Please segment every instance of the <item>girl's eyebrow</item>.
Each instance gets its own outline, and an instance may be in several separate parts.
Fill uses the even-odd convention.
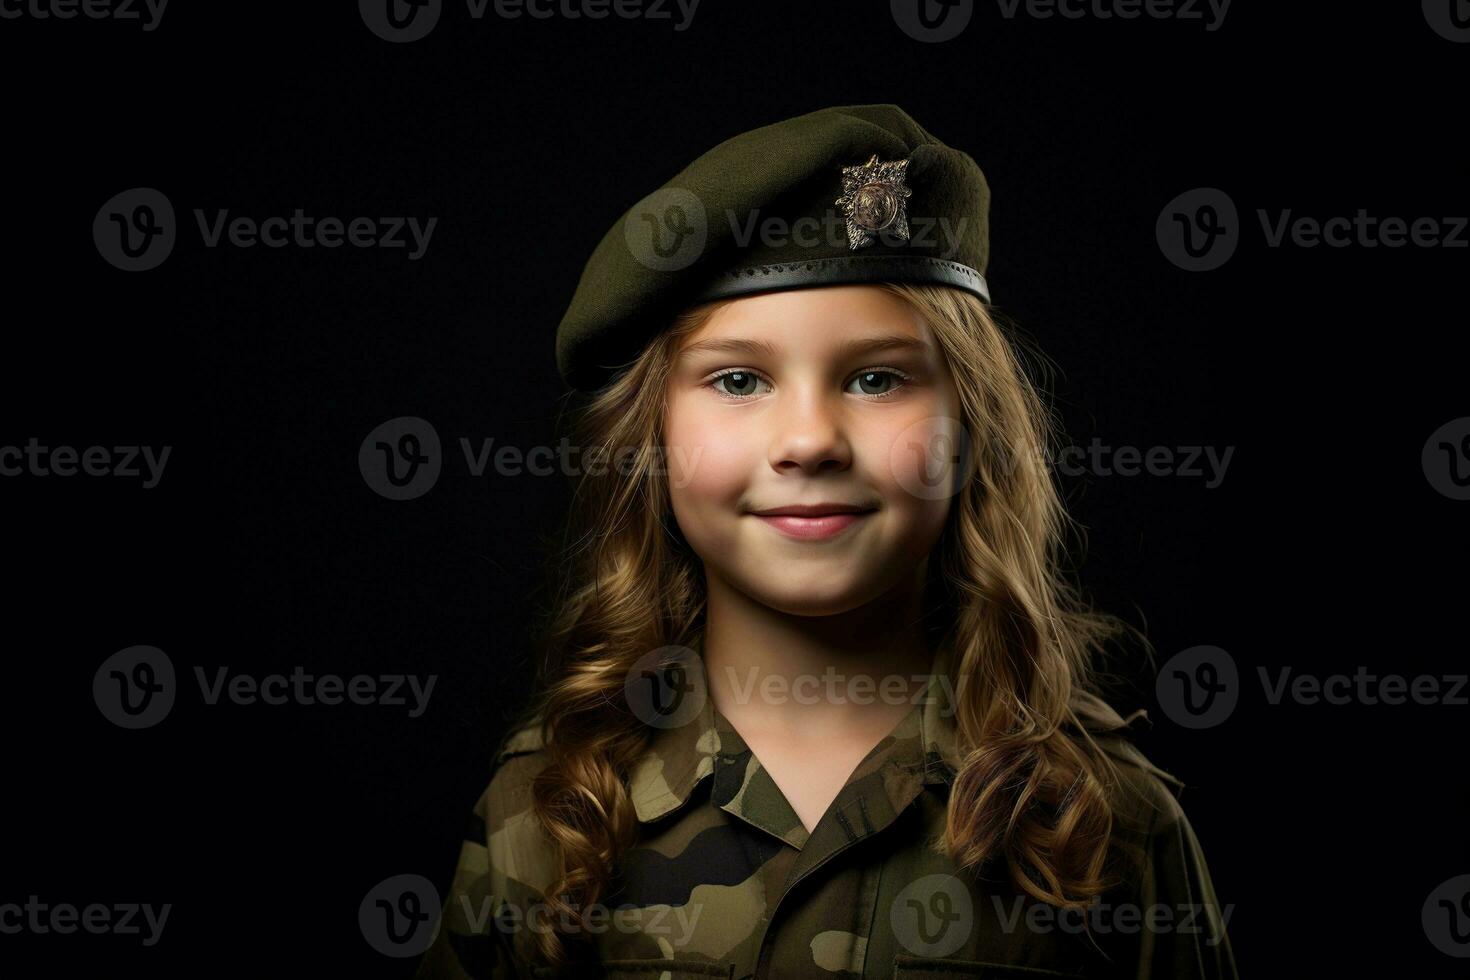
[[[929,350],[927,343],[912,337],[903,335],[886,335],[874,337],[849,339],[838,346],[838,357],[842,359],[883,350],[910,351],[923,354]],[[716,338],[691,344],[681,351],[680,356],[702,353],[739,353],[776,358],[780,352],[771,342],[737,338]]]

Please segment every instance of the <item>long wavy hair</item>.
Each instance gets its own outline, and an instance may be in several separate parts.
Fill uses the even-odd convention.
[[[1107,853],[1116,815],[1109,795],[1120,783],[1113,765],[1088,731],[1119,720],[1094,693],[1104,644],[1121,631],[1143,636],[1119,618],[1090,611],[1069,579],[1067,540],[1079,528],[1068,516],[1046,460],[1059,431],[1023,366],[1022,355],[1042,355],[968,292],[939,285],[878,284],[914,307],[931,327],[953,378],[972,449],[926,579],[925,616],[955,679],[957,740],[962,764],[954,778],[941,848],[964,870],[1001,862],[1016,888],[1054,906],[1080,908],[1117,882]],[[628,774],[655,734],[625,704],[624,681],[635,662],[657,646],[687,645],[702,632],[705,603],[703,567],[673,520],[661,450],[665,385],[683,337],[700,328],[724,301],[714,301],[684,311],[616,378],[577,409],[570,423],[575,443],[621,465],[578,479],[559,562],[564,574],[541,630],[542,660],[534,697],[519,724],[539,724],[549,762],[533,781],[533,811],[558,851],[557,879],[543,896],[555,921],[575,921],[608,890],[619,854],[636,842],[638,822],[627,787]],[[560,967],[588,933],[544,929],[536,937],[546,962]]]

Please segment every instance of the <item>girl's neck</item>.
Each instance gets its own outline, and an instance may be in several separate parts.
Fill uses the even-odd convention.
[[[888,731],[892,721],[905,715],[926,682],[934,660],[923,625],[923,566],[915,582],[905,583],[861,607],[831,616],[800,616],[777,611],[718,581],[709,581],[702,654],[711,697],[720,712],[746,729],[837,733],[873,727]]]

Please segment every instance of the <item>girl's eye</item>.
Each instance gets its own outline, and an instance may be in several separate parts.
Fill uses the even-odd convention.
[[[896,372],[888,370],[871,370],[860,373],[852,382],[860,387],[857,393],[871,395],[877,397],[884,397],[901,388],[905,378]]]
[[[765,384],[769,390],[769,383],[750,370],[731,370],[717,375],[707,384],[723,397],[735,400],[745,399],[761,392],[758,386]],[[863,372],[855,377],[847,390],[875,399],[889,396],[902,387],[907,378],[894,370],[876,369]],[[853,391],[852,385],[857,385],[857,390]]]
[[[745,398],[755,393],[756,386],[763,381],[752,372],[736,370],[720,374],[709,383],[718,393],[728,398]]]

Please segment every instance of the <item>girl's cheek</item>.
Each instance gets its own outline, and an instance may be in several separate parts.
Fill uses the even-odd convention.
[[[949,500],[956,494],[969,452],[969,437],[961,421],[949,415],[925,412],[897,421],[873,447],[872,452],[883,462],[882,471],[887,484],[886,495],[894,506],[917,510],[946,512]]]
[[[748,443],[749,435],[716,416],[702,415],[696,411],[680,411],[677,406],[671,413],[667,430],[669,434],[668,461],[670,491],[688,505],[696,507],[705,504],[733,506],[740,501],[748,482],[754,450]]]

